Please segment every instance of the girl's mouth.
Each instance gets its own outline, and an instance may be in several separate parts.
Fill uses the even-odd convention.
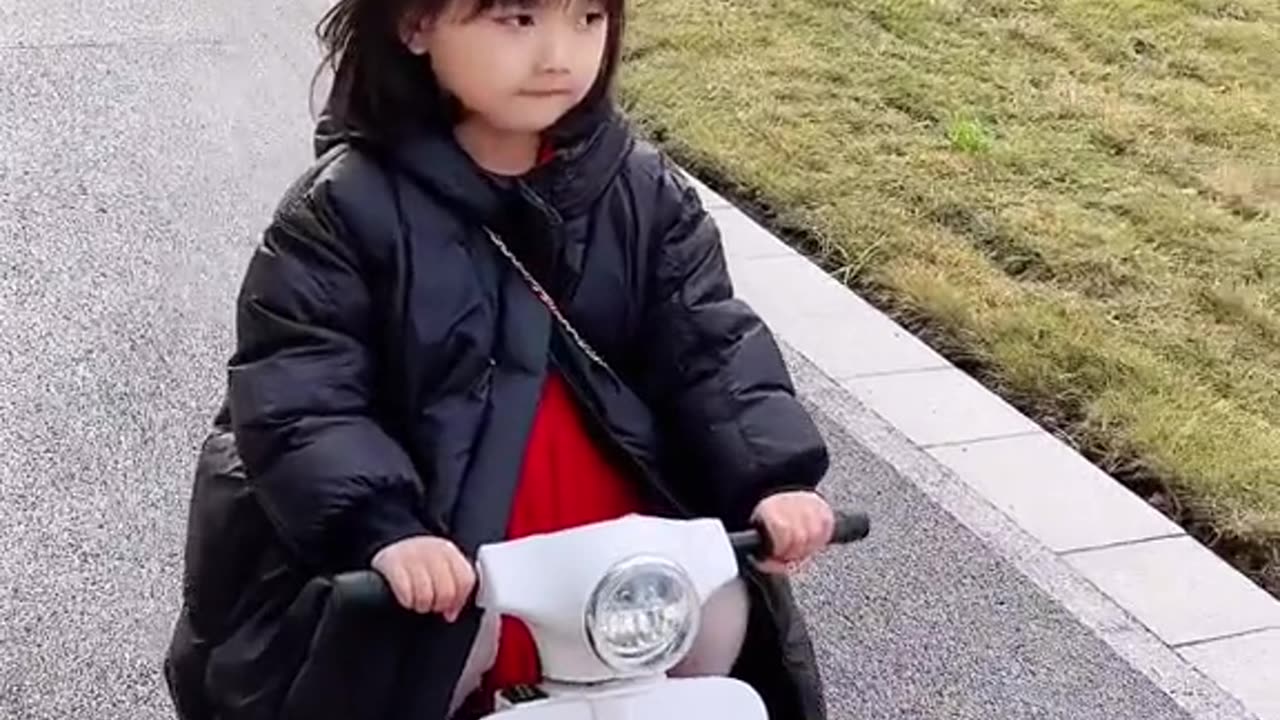
[[[556,89],[552,90],[521,90],[518,94],[522,96],[536,98],[546,98],[566,96],[571,94],[571,91],[564,89]]]

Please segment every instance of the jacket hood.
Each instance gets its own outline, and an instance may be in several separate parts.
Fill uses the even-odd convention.
[[[634,143],[628,123],[611,101],[604,101],[596,107],[574,111],[546,133],[554,153],[552,159],[510,182],[525,200],[547,214],[554,223],[586,212],[619,172]],[[426,127],[388,142],[372,137],[334,115],[327,105],[316,124],[314,149],[318,156],[341,144],[352,144],[380,156],[414,179],[428,191],[481,222],[498,222],[511,206],[500,184],[478,167],[456,141],[452,133]]]

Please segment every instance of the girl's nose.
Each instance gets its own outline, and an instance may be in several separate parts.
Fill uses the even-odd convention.
[[[574,34],[572,28],[560,28],[561,23],[553,23],[547,29],[541,44],[541,51],[539,55],[539,71],[546,73],[559,74],[568,72],[570,68]]]

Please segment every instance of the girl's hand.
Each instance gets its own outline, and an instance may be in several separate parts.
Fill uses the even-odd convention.
[[[752,515],[752,521],[763,526],[771,539],[773,555],[760,563],[760,567],[767,572],[778,574],[787,574],[829,544],[834,530],[835,520],[834,512],[825,499],[811,491],[794,491],[771,495],[759,503]]]
[[[465,606],[476,584],[476,574],[471,565],[454,544],[442,538],[427,536],[415,536],[391,544],[381,549],[373,558],[371,564],[388,582],[398,602],[406,609],[424,614],[434,612],[443,614],[448,622],[455,621]]]

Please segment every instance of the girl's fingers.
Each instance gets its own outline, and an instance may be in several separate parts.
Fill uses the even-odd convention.
[[[402,564],[389,563],[384,572],[384,576],[398,603],[407,610],[413,610],[413,582],[406,568]]]
[[[446,556],[456,591],[456,595],[451,607],[446,609],[446,619],[450,622],[455,621],[468,601],[476,584],[476,575],[474,569],[465,557],[458,550],[454,549]]]
[[[457,588],[446,552],[429,553],[424,559],[425,567],[432,580],[434,591],[430,611],[447,616],[454,606],[457,593]]]
[[[771,517],[765,519],[766,529],[769,533],[772,544],[772,558],[785,561],[792,560],[797,549],[797,541],[802,539],[791,521],[785,517]]]
[[[767,574],[778,575],[789,575],[791,569],[789,563],[773,559],[760,560],[756,562],[757,567]]]
[[[775,575],[789,576],[794,575],[804,570],[808,566],[808,561],[783,561],[775,559],[761,560],[755,562],[756,566],[765,573]]]
[[[392,545],[376,554],[372,561],[374,568],[384,575],[399,604],[408,610],[422,614],[439,612],[451,622],[457,619],[469,599],[476,582],[475,570],[454,544],[441,538],[415,537]]]
[[[827,503],[819,496],[806,493],[795,493],[778,497],[762,509],[759,519],[765,525],[773,544],[773,559],[788,562],[803,561],[817,553],[829,543],[834,529],[834,514]]]
[[[830,541],[834,523],[833,515],[821,504],[815,504],[810,507],[806,521],[806,540],[803,558],[809,558],[821,551]]]
[[[413,610],[421,614],[430,613],[434,604],[436,591],[432,576],[422,555],[416,555],[409,563],[409,569],[413,582]]]

